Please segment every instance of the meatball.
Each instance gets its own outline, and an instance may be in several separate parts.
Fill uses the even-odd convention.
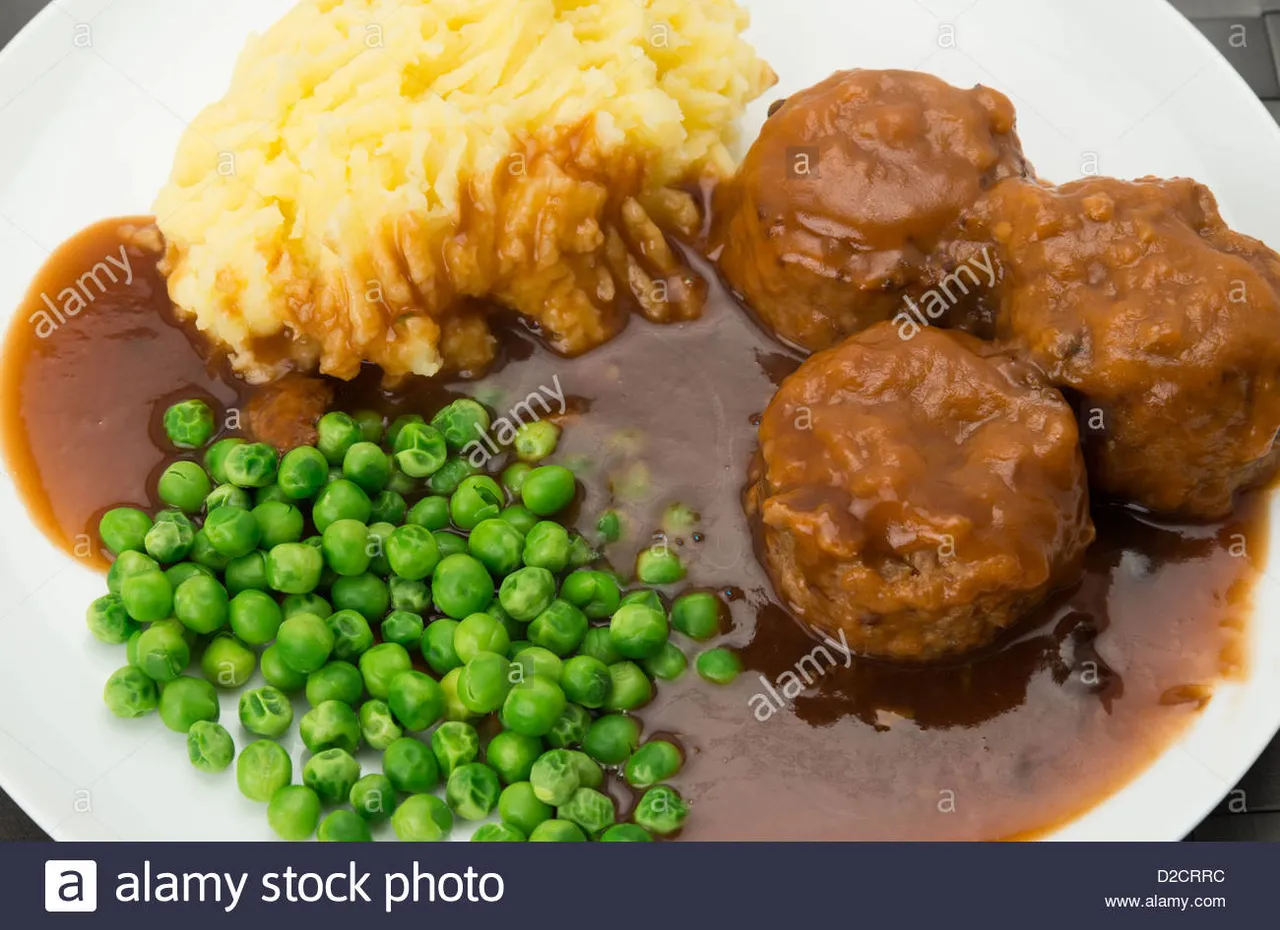
[[[1006,272],[997,292],[996,335],[1021,350],[1077,403],[1091,477],[1096,489],[1155,511],[1194,518],[1216,518],[1230,512],[1235,492],[1270,475],[1276,460],[1274,439],[1280,424],[1280,256],[1261,243],[1227,228],[1208,189],[1188,179],[1125,181],[1095,177],[1055,187],[1013,180],[993,187],[964,222],[973,244],[993,242]]]
[[[256,441],[267,443],[283,453],[299,446],[315,444],[317,438],[316,423],[333,402],[333,390],[331,384],[323,379],[293,373],[256,390],[249,402],[247,411],[249,435]]]
[[[891,318],[904,308],[904,297],[923,292],[944,273],[929,260],[963,211],[995,181],[1030,174],[1015,129],[1015,111],[1007,97],[989,88],[958,89],[933,76],[916,72],[855,70],[843,72],[791,97],[770,117],[736,175],[718,194],[713,242],[722,274],[768,328],[789,342],[809,350],[821,350],[876,322]]]
[[[837,347],[814,355],[784,382],[763,415],[745,506],[759,530],[763,559],[778,594],[798,618],[821,633],[844,636],[850,649],[867,655],[927,661],[986,645],[1054,589],[1074,581],[1094,533],[1076,422],[1066,401],[1030,366],[964,333],[927,328],[904,341],[890,323],[879,323]]]

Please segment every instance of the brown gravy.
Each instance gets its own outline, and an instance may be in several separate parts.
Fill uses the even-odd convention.
[[[777,604],[756,558],[739,499],[759,412],[797,359],[762,333],[714,282],[705,318],[662,328],[635,318],[620,339],[575,360],[554,356],[516,326],[505,331],[502,364],[483,380],[452,386],[421,381],[384,393],[372,371],[336,388],[336,405],[430,414],[455,389],[473,393],[501,414],[542,386],[563,388],[569,402],[558,460],[574,464],[586,488],[578,523],[588,533],[602,510],[616,505],[629,532],[605,553],[624,572],[661,523],[667,504],[682,502],[702,516],[693,530],[674,539],[691,571],[686,586],[723,590],[731,599],[733,624],[724,642],[740,648],[748,671],[727,688],[708,685],[691,672],[659,687],[657,700],[640,712],[647,734],[674,733],[690,757],[677,785],[693,805],[684,836],[691,839],[988,839],[1041,833],[1078,815],[1137,775],[1183,730],[1221,677],[1241,674],[1253,582],[1265,556],[1265,495],[1248,495],[1226,522],[1196,526],[1169,525],[1112,504],[1094,506],[1099,533],[1082,583],[1058,596],[986,654],[961,663],[911,667],[845,658],[806,635]],[[121,220],[94,226],[66,244],[38,277],[8,334],[3,371],[3,439],[7,463],[37,525],[70,551],[95,536],[96,516],[116,503],[156,506],[149,489],[171,454],[162,448],[158,417],[173,399],[201,395],[221,409],[245,409],[253,391],[201,354],[174,320],[152,255],[133,249],[133,284],[112,284],[91,305],[42,339],[28,318],[107,254],[119,254]],[[805,687],[792,701],[783,696],[792,681]],[[692,659],[700,647],[681,641]]]

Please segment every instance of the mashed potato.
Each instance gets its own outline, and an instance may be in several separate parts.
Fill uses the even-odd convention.
[[[197,117],[181,141],[172,176],[154,208],[169,248],[165,263],[172,298],[253,382],[300,367],[349,379],[368,360],[394,376],[482,368],[495,351],[485,315],[495,303],[522,313],[560,352],[579,353],[616,334],[633,306],[655,320],[690,318],[701,310],[700,284],[668,247],[659,229],[690,233],[700,222],[695,202],[680,184],[733,171],[727,148],[744,105],[773,83],[773,74],[740,37],[748,16],[731,0],[305,0],[243,51],[227,96]]]

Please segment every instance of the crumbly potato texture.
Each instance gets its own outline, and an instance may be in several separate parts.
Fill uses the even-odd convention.
[[[658,321],[690,318],[701,309],[702,288],[663,233],[694,233],[701,217],[687,184],[731,174],[735,122],[747,104],[774,82],[774,74],[741,37],[748,15],[732,0],[304,0],[242,52],[227,95],[198,116],[181,140],[170,180],[154,208],[167,244],[165,267],[172,299],[251,381],[268,381],[290,370],[313,370],[348,379],[369,361],[393,376],[482,369],[496,351],[487,317],[499,307],[518,312],[560,352],[581,353],[616,334],[633,308]]]

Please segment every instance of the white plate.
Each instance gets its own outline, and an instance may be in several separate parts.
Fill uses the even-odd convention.
[[[749,111],[748,138],[758,130],[769,101],[850,66],[922,69],[964,86],[981,81],[1003,91],[1017,103],[1024,146],[1042,175],[1062,181],[1088,171],[1119,176],[1189,175],[1213,188],[1230,223],[1243,231],[1280,244],[1280,131],[1244,83],[1192,27],[1163,0],[748,0],[755,18],[750,36],[781,76],[781,86]],[[266,27],[291,5],[285,0],[57,0],[0,55],[0,302],[8,315],[52,247],[102,216],[145,213],[168,172],[172,152],[185,123],[224,90],[236,54],[249,32]],[[101,683],[119,665],[118,649],[97,644],[84,630],[83,607],[102,592],[102,579],[49,545],[30,522],[7,476],[0,488],[0,783],[55,839],[267,839],[262,808],[239,797],[232,778],[212,783],[186,764],[181,738],[159,726],[134,728],[110,717],[101,704]],[[1069,839],[1181,839],[1243,774],[1280,725],[1280,617],[1275,581],[1260,584],[1251,679],[1222,688],[1190,732],[1129,786],[1056,834]],[[1274,575],[1280,578],[1280,546],[1272,545]]]

